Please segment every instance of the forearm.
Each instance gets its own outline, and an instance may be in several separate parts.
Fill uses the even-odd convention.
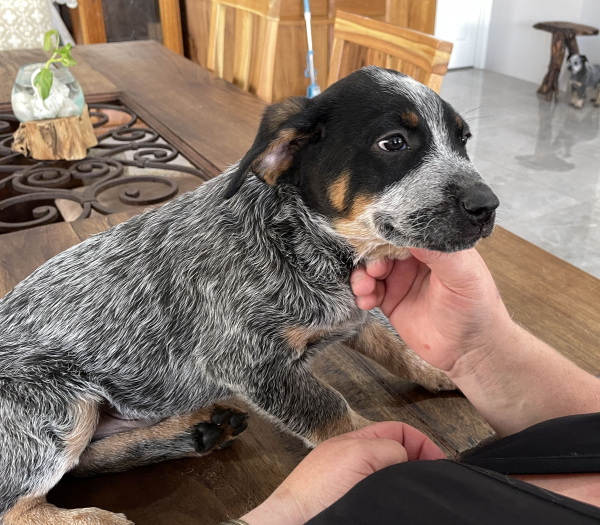
[[[500,436],[512,434],[536,423],[561,416],[582,413],[600,412],[600,380],[584,371],[544,343],[540,341],[520,327],[511,322],[506,328],[506,335],[492,348],[471,351],[460,358],[447,374]]]

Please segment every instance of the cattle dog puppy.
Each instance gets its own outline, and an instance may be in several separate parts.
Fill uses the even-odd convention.
[[[242,160],[219,176],[157,209],[139,215],[55,256],[0,300],[0,519],[3,525],[54,524],[130,524],[126,517],[97,509],[61,510],[47,503],[44,495],[69,471],[82,475],[116,471],[173,458],[201,455],[228,446],[247,425],[245,412],[213,403],[236,395],[311,446],[370,423],[351,409],[342,395],[310,373],[313,358],[332,343],[341,341],[395,373],[432,391],[455,388],[444,373],[426,364],[400,340],[380,314],[359,310],[349,284],[352,269],[367,260],[407,257],[407,246],[450,252],[470,248],[492,232],[498,200],[467,157],[468,125],[450,105],[425,86],[398,72],[369,66],[342,79],[314,99],[296,98],[267,107],[254,143]]]
[[[569,81],[572,94],[570,104],[577,108],[582,108],[586,97],[586,92],[589,87],[597,90],[597,94],[594,100],[595,106],[600,106],[600,65],[594,65],[590,64],[584,55],[574,54],[567,59],[567,67],[571,74]]]

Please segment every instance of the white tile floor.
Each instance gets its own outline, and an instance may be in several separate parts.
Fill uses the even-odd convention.
[[[483,70],[469,69],[448,72],[444,80],[441,95],[469,122],[473,135],[468,147],[469,154],[482,175],[499,197],[498,224],[576,266],[600,278],[600,112],[589,99],[581,110],[568,105],[567,95],[562,92],[558,102],[550,103],[536,94],[537,85]]]

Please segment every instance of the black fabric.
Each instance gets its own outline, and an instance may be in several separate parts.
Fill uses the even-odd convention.
[[[600,523],[600,508],[571,499],[485,468],[480,465],[494,466],[501,472],[538,474],[563,473],[600,472],[600,413],[561,418],[536,425],[519,433],[482,446],[465,455],[461,462],[444,460],[434,461],[418,461],[396,465],[379,471],[361,482],[336,503],[308,522],[307,525],[385,525],[389,524],[416,525],[507,525],[584,525]]]
[[[563,417],[537,424],[518,433],[477,448],[463,455],[460,462],[506,474],[543,474],[600,472],[600,413]]]

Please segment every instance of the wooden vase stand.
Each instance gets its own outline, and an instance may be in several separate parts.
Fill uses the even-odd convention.
[[[92,123],[90,119],[87,105],[85,105],[82,114],[78,116],[39,120],[34,120],[21,123],[14,135],[13,143],[11,149],[13,151],[37,160],[80,160],[86,157],[88,149],[97,145],[98,141],[93,129]]]

